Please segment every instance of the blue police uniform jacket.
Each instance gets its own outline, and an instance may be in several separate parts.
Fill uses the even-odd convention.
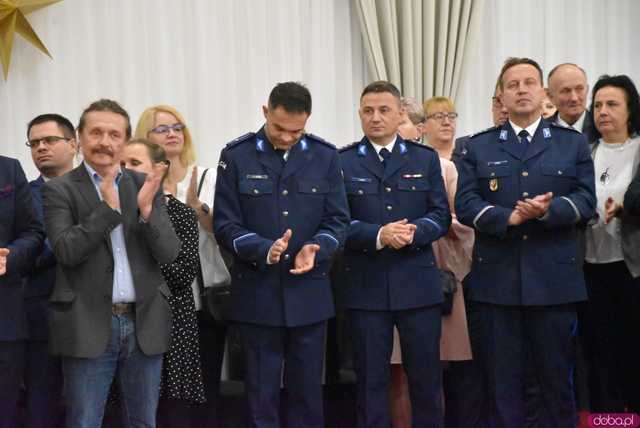
[[[218,241],[233,253],[230,318],[236,321],[262,325],[291,327],[311,324],[331,318],[335,313],[328,273],[332,254],[343,244],[349,216],[339,165],[338,153],[334,146],[311,134],[306,134],[290,149],[286,163],[275,151],[262,128],[258,133],[250,133],[230,143],[223,149],[218,167],[214,208],[214,232]],[[320,249],[315,258],[315,266],[310,272],[300,275],[290,275],[297,252],[307,243],[319,244]],[[274,241],[282,236],[287,229],[293,230],[286,252],[282,255],[279,263],[267,265],[267,254]]]
[[[343,301],[347,308],[370,310],[401,310],[442,303],[443,296],[431,243],[447,233],[451,218],[437,153],[432,149],[420,144],[403,140],[399,136],[385,168],[367,137],[340,150],[344,181],[352,219],[347,235],[344,254],[345,269],[349,278],[348,284],[343,291]],[[417,226],[413,241],[410,245],[398,250],[387,247],[377,250],[376,245],[378,232],[384,224],[405,219]]]
[[[468,152],[456,163],[459,175],[455,206],[458,220],[476,230],[476,236],[468,291],[472,300],[503,305],[553,305],[581,301],[587,298],[582,270],[582,259],[578,256],[577,225],[593,217],[596,204],[594,170],[587,142],[580,133],[542,119],[524,154],[517,136],[509,123],[474,135],[466,146]],[[508,219],[518,200],[542,194],[553,191],[553,198],[544,218],[529,220],[519,226],[508,226]]]

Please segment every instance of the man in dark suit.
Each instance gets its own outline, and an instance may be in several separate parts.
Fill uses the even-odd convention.
[[[24,301],[27,325],[27,333],[24,381],[26,392],[27,426],[34,428],[55,426],[59,425],[62,382],[61,365],[60,358],[49,355],[48,348],[49,327],[47,323],[49,307],[48,300],[55,283],[55,259],[49,241],[45,240],[42,252],[38,256],[34,267],[25,284]],[[70,121],[64,117],[56,114],[44,114],[35,118],[28,124],[27,131],[28,140],[27,145],[30,149],[33,162],[42,175],[30,183],[33,194],[35,208],[39,216],[43,216],[41,188],[46,181],[65,174],[73,169],[73,163],[77,148],[74,128]]]
[[[336,148],[325,141],[304,131],[311,109],[311,95],[305,87],[295,82],[279,83],[271,92],[267,105],[262,108],[267,123],[256,133],[249,133],[228,144],[222,152],[219,164],[214,207],[214,230],[221,243],[234,254],[230,316],[238,325],[244,348],[250,427],[280,428],[279,405],[282,365],[285,361],[284,387],[288,398],[286,405],[286,425],[290,427],[324,428],[321,382],[325,339],[325,321],[335,313],[328,273],[332,254],[341,246],[349,219]]]
[[[587,97],[589,90],[586,72],[582,68],[575,64],[569,63],[563,63],[554,67],[549,73],[547,78],[548,84],[548,94],[550,99],[556,107],[557,111],[550,119],[558,124],[562,126],[570,127],[584,134],[588,143],[592,143],[592,118],[591,114],[587,109]]]
[[[578,224],[593,215],[595,204],[593,164],[585,138],[578,132],[541,119],[540,102],[543,95],[542,72],[537,62],[527,58],[510,58],[501,70],[502,101],[509,112],[509,122],[473,136],[467,146],[467,152],[457,164],[459,173],[456,209],[458,220],[476,230],[472,269],[468,278],[467,291],[478,315],[469,321],[475,323],[480,339],[474,353],[484,370],[488,383],[490,427],[519,427],[525,424],[524,375],[529,355],[535,368],[546,413],[551,420],[548,426],[575,427],[576,421],[572,375],[575,361],[576,303],[587,298],[576,236]]]
[[[354,341],[355,365],[357,377],[357,411],[358,427],[390,427],[389,402],[390,362],[393,344],[393,326],[398,328],[402,351],[402,359],[408,378],[414,427],[440,427],[444,424],[441,400],[441,373],[439,348],[443,294],[431,243],[447,233],[451,218],[437,153],[431,148],[398,137],[398,127],[402,119],[400,93],[394,85],[385,81],[377,81],[368,85],[362,92],[359,113],[365,138],[339,151],[352,220],[345,244],[344,261],[349,283],[344,292],[343,301],[349,311]]]
[[[180,243],[169,220],[159,186],[166,166],[159,167],[148,177],[120,168],[121,149],[131,133],[128,113],[118,104],[110,99],[93,102],[83,113],[78,124],[79,141],[84,159],[82,164],[67,174],[47,182],[43,187],[44,218],[49,240],[57,261],[56,283],[51,296],[50,350],[53,354],[62,356],[67,408],[67,427],[99,427],[112,379],[117,378],[126,424],[154,428],[163,353],[168,347],[172,316],[167,300],[170,293],[160,271],[159,264],[172,262],[178,254]]]
[[[22,168],[17,160],[0,156],[0,428],[14,428],[16,424],[16,408],[24,363],[25,331],[24,318],[22,277],[28,274],[34,263],[45,239],[41,221],[34,210],[31,191]]]

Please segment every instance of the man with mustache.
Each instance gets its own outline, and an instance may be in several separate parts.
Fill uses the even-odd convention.
[[[500,72],[501,99],[509,114],[509,120],[505,124],[474,135],[467,146],[467,152],[457,164],[459,175],[455,204],[458,218],[462,223],[474,228],[476,233],[472,266],[467,285],[469,299],[474,302],[476,316],[469,320],[479,337],[474,354],[487,377],[490,427],[525,427],[524,379],[527,361],[530,357],[539,381],[545,412],[555,427],[575,427],[576,417],[572,377],[575,358],[576,303],[587,298],[576,234],[579,223],[593,216],[595,205],[594,172],[588,146],[580,133],[541,118],[542,70],[536,62],[528,58],[509,58]]]
[[[50,352],[62,356],[67,412],[67,428],[93,428],[101,425],[106,401],[112,381],[116,376],[124,412],[125,424],[151,428],[156,426],[156,414],[163,353],[168,349],[172,315],[166,298],[171,294],[161,274],[159,264],[172,262],[178,254],[180,243],[171,225],[162,194],[158,189],[167,166],[158,164],[153,174],[146,176],[120,168],[121,149],[132,133],[128,114],[117,102],[103,99],[92,103],[81,115],[78,127],[79,144],[85,159],[82,164],[67,174],[49,181],[43,187],[44,217],[49,241],[57,261],[56,283],[51,295],[50,336]]]
[[[24,301],[28,334],[25,363],[24,378],[26,393],[27,425],[34,428],[57,426],[61,414],[58,407],[60,401],[62,385],[61,363],[59,358],[51,356],[48,352],[48,299],[55,283],[55,259],[49,242],[47,239],[25,284],[24,293]],[[65,174],[73,169],[74,158],[77,151],[77,146],[74,127],[69,120],[59,114],[43,114],[33,119],[27,126],[28,145],[34,163],[41,174],[39,178],[30,183],[34,199],[34,206],[39,215],[42,216],[42,187],[46,181]]]

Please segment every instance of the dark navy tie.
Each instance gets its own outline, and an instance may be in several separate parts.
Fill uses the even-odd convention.
[[[521,156],[524,156],[527,150],[528,145],[529,141],[528,139],[529,133],[524,129],[518,133],[519,141],[519,150],[521,154]]]
[[[383,167],[387,168],[386,167],[388,163],[389,158],[391,157],[391,153],[388,149],[384,148],[382,148],[379,153],[380,157],[382,157],[382,161]]]

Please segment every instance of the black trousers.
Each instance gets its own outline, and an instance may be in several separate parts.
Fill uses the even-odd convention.
[[[592,368],[590,375],[591,397],[591,412],[622,412],[626,409],[636,413],[640,412],[640,366],[637,362],[640,346],[637,339],[640,326],[640,278],[633,279],[625,264],[621,261],[607,264],[595,264],[585,263],[584,269],[589,298],[586,314],[587,318],[586,333],[590,336],[593,344],[591,352]]]
[[[25,341],[0,341],[0,428],[14,428],[17,423],[16,419],[17,415],[17,404],[24,365]]]

